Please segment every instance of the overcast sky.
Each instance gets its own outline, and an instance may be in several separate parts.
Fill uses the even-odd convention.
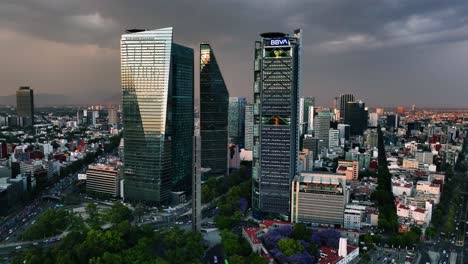
[[[341,93],[353,93],[371,106],[409,105],[447,107],[468,107],[468,1],[464,0],[297,0],[195,0],[0,0],[0,95],[11,95],[20,85],[30,85],[38,93],[52,93],[76,96],[77,102],[85,102],[89,96],[105,97],[120,93],[120,65],[119,44],[120,36],[126,28],[140,28],[155,29],[170,26],[174,27],[174,36],[177,43],[197,49],[200,42],[209,41],[213,48],[231,95],[252,97],[252,63],[254,42],[263,31],[282,31],[288,33],[299,27],[304,29],[303,70],[303,95],[316,97],[320,105],[329,106],[333,97]],[[198,58],[194,67],[198,70]]]

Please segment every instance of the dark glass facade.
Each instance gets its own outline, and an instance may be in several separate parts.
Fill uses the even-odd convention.
[[[229,135],[230,143],[238,145],[240,149],[244,148],[245,134],[245,116],[246,98],[242,97],[229,97],[229,114],[228,118],[229,128]]]
[[[218,64],[215,57],[212,49],[210,45],[205,43],[200,45],[200,123],[201,145],[201,166],[204,168],[211,168],[210,173],[216,175],[224,175],[228,173],[228,118],[229,94],[227,89]]]
[[[361,101],[354,102],[347,102],[346,112],[345,123],[350,125],[350,135],[353,136],[362,135],[367,128],[368,120],[368,112],[365,107],[365,104]]]
[[[20,123],[21,126],[32,126],[34,123],[34,95],[33,91],[34,90],[29,87],[25,86],[26,87],[21,87],[17,90],[16,94],[17,106],[17,115],[21,118]]]
[[[121,45],[121,74],[122,90],[124,153],[125,158],[124,171],[124,198],[135,201],[142,201],[154,204],[164,204],[169,202],[171,189],[176,185],[180,188],[190,188],[190,184],[192,157],[192,142],[194,122],[193,117],[193,68],[194,62],[193,49],[172,43],[172,28],[164,28],[159,30],[131,32],[122,36]]]
[[[346,119],[347,109],[347,103],[350,102],[354,102],[355,100],[355,98],[353,94],[341,94],[340,97],[340,118],[341,120],[345,120]]]
[[[291,182],[296,173],[299,147],[299,112],[300,90],[301,30],[297,30],[293,37],[280,33],[264,33],[261,40],[256,42],[254,62],[254,126],[253,167],[253,206],[255,214],[274,213],[289,216],[290,207],[290,190]]]

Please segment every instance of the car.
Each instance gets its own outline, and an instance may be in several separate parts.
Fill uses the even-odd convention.
[[[218,259],[217,256],[214,256],[213,259],[213,263],[218,263]]]
[[[22,248],[22,246],[18,246],[14,249],[18,250]]]
[[[443,254],[446,254],[446,250],[443,250]]]
[[[38,245],[38,242],[33,242],[33,245],[36,246]]]

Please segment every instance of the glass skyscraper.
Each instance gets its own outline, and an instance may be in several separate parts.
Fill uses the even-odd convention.
[[[245,117],[246,97],[229,97],[229,113],[228,117],[229,129],[229,133],[230,143],[238,145],[240,149],[244,148],[245,128]]]
[[[224,175],[228,173],[228,118],[229,94],[227,89],[220,69],[210,45],[203,42],[200,46],[200,123],[201,145],[201,156],[202,154],[201,165],[204,168],[210,168],[210,174],[217,175]]]
[[[193,104],[194,83],[193,78],[194,53],[192,49],[173,43],[173,31],[171,27],[149,31],[141,30],[130,30],[121,37],[121,80],[122,92],[124,153],[125,157],[124,172],[124,198],[136,201],[143,201],[155,204],[163,204],[169,201],[171,189],[175,186],[190,189],[190,182],[192,170],[192,141],[194,125]]]
[[[255,42],[254,69],[254,135],[253,158],[253,175],[252,200],[255,216],[260,217],[265,213],[281,214],[287,217],[290,211],[290,194],[291,182],[296,173],[297,168],[299,144],[299,112],[301,68],[301,40],[302,30],[296,30],[292,37],[283,33],[267,33],[261,34],[261,40]]]
[[[245,110],[245,129],[244,138],[245,136],[244,143],[244,149],[247,150],[252,150],[253,144],[253,122],[254,124],[253,115],[253,104],[250,103],[246,105]]]
[[[16,92],[17,108],[17,114],[20,119],[20,125],[25,127],[34,125],[34,95],[33,91],[34,90],[29,87],[25,86],[19,88]]]

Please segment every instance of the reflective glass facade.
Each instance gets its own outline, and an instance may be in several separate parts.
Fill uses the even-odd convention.
[[[228,173],[228,118],[229,94],[212,49],[209,44],[200,44],[200,127],[202,156],[201,163],[202,168],[211,168],[211,174],[222,175]]]
[[[238,145],[240,149],[244,148],[245,128],[245,116],[246,98],[242,97],[229,97],[229,113],[228,117],[229,127],[229,135],[230,143]]]
[[[122,90],[124,152],[125,157],[124,176],[124,195],[126,199],[161,204],[168,202],[173,184],[191,175],[193,123],[193,50],[173,43],[172,38],[172,28],[165,28],[157,30],[132,32],[121,36],[121,82]],[[184,131],[174,132],[184,126]],[[177,154],[180,159],[173,159]]]
[[[262,39],[256,42],[254,65],[254,126],[253,137],[254,141],[253,152],[253,206],[255,211],[263,213],[278,213],[288,216],[290,209],[290,190],[291,182],[296,173],[299,147],[299,108],[300,90],[301,30],[297,30],[293,37],[280,33],[266,33],[261,35]]]

